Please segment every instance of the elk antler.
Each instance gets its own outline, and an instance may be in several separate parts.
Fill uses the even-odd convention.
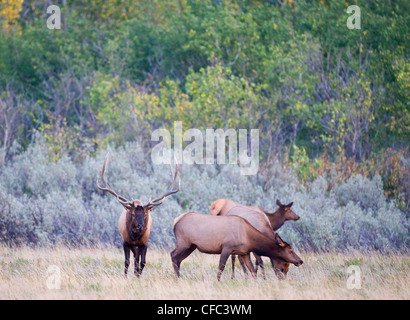
[[[101,187],[98,182],[98,176],[96,182],[97,186],[100,190],[109,192],[110,193],[115,196],[120,203],[125,207],[129,207],[129,206],[133,207],[133,202],[128,200],[125,198],[119,195],[109,187],[104,177],[107,163],[108,163],[109,154],[107,154],[103,165],[101,177],[104,184],[104,187]]]
[[[180,189],[180,181],[179,179],[178,185],[175,189],[175,185],[178,173],[178,164],[175,157],[176,168],[175,169],[175,173],[172,184],[167,192],[158,198],[155,199],[148,202],[144,207],[148,209],[148,210],[152,210],[155,207],[163,203],[166,197],[170,196],[169,195],[177,193]],[[173,175],[172,167],[170,164],[171,176]]]

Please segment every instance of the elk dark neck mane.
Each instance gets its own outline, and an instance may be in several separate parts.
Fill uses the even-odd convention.
[[[248,224],[254,229],[250,232],[249,236],[249,240],[252,248],[251,251],[261,256],[266,256],[272,258],[276,258],[278,257],[276,252],[279,247],[279,246],[276,242],[265,235],[256,230],[252,225]],[[275,234],[273,231],[271,232]]]
[[[277,230],[278,229],[284,224],[286,220],[283,214],[281,214],[280,210],[278,210],[273,213],[269,213],[265,211],[264,211],[268,218],[272,226],[273,230]]]
[[[149,215],[147,215],[144,219],[144,224],[143,228],[138,231],[136,229],[136,224],[137,224],[135,219],[129,211],[127,211],[126,220],[126,225],[127,231],[129,236],[132,241],[140,240],[147,230],[147,222]]]

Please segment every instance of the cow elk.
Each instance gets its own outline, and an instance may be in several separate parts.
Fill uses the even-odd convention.
[[[274,231],[280,228],[286,221],[291,220],[297,221],[300,217],[296,214],[295,214],[291,208],[293,204],[293,202],[286,205],[281,203],[278,199],[276,202],[279,208],[273,213],[269,213],[260,207],[252,206],[245,206],[228,199],[218,199],[211,204],[210,209],[210,213],[213,215],[226,215],[232,209],[236,207],[240,207],[248,209],[265,213],[269,220],[271,224]]]
[[[271,237],[267,231],[266,233],[266,228],[271,228],[274,232],[278,229],[288,220],[298,221],[300,217],[291,210],[293,202],[286,205],[282,204],[279,200],[275,201],[279,208],[273,213],[269,213],[260,207],[243,205],[228,199],[218,199],[211,204],[210,209],[210,214],[219,216],[230,215],[237,215],[243,217],[257,229],[269,237]],[[272,265],[275,272],[279,279],[285,279],[289,265],[280,260],[277,259],[272,261]],[[256,260],[256,273],[259,266],[261,269],[263,278],[265,278],[265,273],[261,257],[254,253]],[[235,257],[233,254],[232,259],[232,278],[234,278],[235,262]],[[246,268],[240,256],[239,260],[245,273],[246,273]],[[259,213],[263,213],[267,219],[263,219]]]
[[[134,256],[134,273],[136,276],[140,276],[145,266],[146,262],[147,243],[149,238],[152,222],[150,211],[163,203],[166,197],[179,191],[180,187],[180,180],[177,187],[176,185],[176,181],[178,173],[178,165],[176,162],[175,174],[171,185],[168,191],[159,197],[150,201],[144,205],[141,201],[136,199],[131,201],[118,194],[109,187],[105,179],[105,172],[109,157],[107,153],[102,169],[101,177],[104,185],[103,187],[100,186],[97,179],[97,186],[100,190],[108,192],[115,196],[118,201],[124,208],[120,217],[118,225],[119,231],[123,239],[123,246],[125,257],[125,265],[124,274],[127,275],[128,269],[130,262],[130,251],[132,251]],[[171,176],[172,174],[172,167],[171,169]]]
[[[178,217],[174,221],[174,230],[176,241],[176,247],[171,253],[171,258],[176,278],[180,277],[180,264],[186,258],[196,249],[203,253],[214,254],[220,254],[220,257],[217,278],[219,281],[227,260],[230,255],[239,255],[251,273],[253,277],[257,277],[250,258],[250,252],[254,252],[261,256],[268,256],[271,260],[276,259],[299,266],[303,262],[292,249],[290,245],[283,241],[278,234],[274,234],[274,239],[269,238],[252,226],[248,221],[241,217],[237,216],[216,216],[200,214],[195,212],[187,212]]]

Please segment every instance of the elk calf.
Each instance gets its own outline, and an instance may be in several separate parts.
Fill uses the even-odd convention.
[[[174,231],[176,239],[176,248],[171,253],[171,258],[176,278],[180,276],[180,263],[192,253],[196,249],[203,253],[214,254],[221,254],[220,258],[217,279],[219,281],[227,260],[230,255],[239,255],[254,278],[256,274],[250,259],[250,252],[256,252],[258,255],[267,256],[272,259],[278,259],[282,260],[286,263],[292,263],[298,266],[304,262],[298,257],[289,244],[285,243],[276,233],[273,240],[263,234],[253,227],[248,221],[241,217],[237,216],[220,216],[205,215],[194,212],[189,212],[181,215],[174,220]]]
[[[134,274],[137,276],[141,275],[146,263],[147,242],[149,238],[152,221],[150,214],[150,211],[163,203],[166,197],[179,191],[180,187],[180,182],[177,187],[175,187],[178,171],[178,164],[176,164],[175,174],[171,186],[167,192],[158,198],[150,201],[144,206],[140,200],[134,200],[130,201],[119,195],[109,187],[105,179],[105,173],[108,160],[108,155],[107,153],[102,169],[101,177],[105,187],[100,186],[97,179],[97,186],[100,190],[108,192],[115,196],[118,201],[124,208],[120,217],[118,227],[123,240],[123,246],[125,257],[125,265],[124,274],[127,275],[128,269],[130,262],[130,251],[132,251],[134,256]]]

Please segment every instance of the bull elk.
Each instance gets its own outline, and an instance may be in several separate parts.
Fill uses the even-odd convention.
[[[109,157],[107,153],[102,169],[101,177],[104,184],[102,188],[98,182],[98,177],[96,182],[98,189],[108,192],[115,196],[118,201],[124,208],[119,219],[118,228],[123,240],[123,246],[125,257],[125,265],[124,274],[127,275],[128,269],[130,262],[130,251],[132,251],[134,256],[134,273],[136,276],[140,276],[145,266],[146,262],[147,243],[149,238],[152,222],[150,211],[163,203],[166,197],[167,197],[178,192],[180,188],[180,180],[177,187],[175,186],[178,173],[178,165],[176,162],[175,174],[171,185],[168,191],[159,197],[150,201],[144,205],[141,201],[136,199],[131,201],[118,194],[109,187],[105,179],[105,172]],[[171,169],[171,176],[172,174],[172,167]]]
[[[180,276],[180,264],[186,258],[196,249],[203,253],[214,254],[220,254],[217,278],[219,282],[227,260],[230,255],[239,255],[251,273],[253,277],[257,277],[250,258],[250,252],[254,252],[261,256],[268,256],[271,260],[277,259],[300,266],[303,262],[292,249],[290,245],[281,239],[278,234],[274,234],[274,239],[269,238],[252,226],[248,221],[241,217],[237,216],[216,216],[200,214],[195,212],[187,212],[178,217],[174,221],[174,232],[176,240],[176,248],[170,253],[176,279]]]
[[[210,213],[213,215],[239,215],[247,220],[258,230],[269,236],[269,233],[264,232],[263,229],[270,228],[274,231],[278,229],[288,220],[293,220],[297,221],[300,217],[291,210],[293,202],[286,205],[282,204],[279,200],[275,201],[279,208],[273,213],[269,213],[260,207],[242,205],[231,200],[227,199],[218,199],[211,204],[210,209]],[[279,279],[285,279],[289,265],[280,260],[273,260],[273,267],[275,272]],[[263,278],[265,278],[265,274],[263,264],[261,257],[254,253],[256,260],[256,272],[259,266],[262,271]],[[234,277],[235,263],[235,257],[233,254],[232,259],[232,278]],[[244,264],[240,256],[239,260],[246,274],[246,270]],[[263,213],[267,217],[268,222],[261,217],[260,213]]]

